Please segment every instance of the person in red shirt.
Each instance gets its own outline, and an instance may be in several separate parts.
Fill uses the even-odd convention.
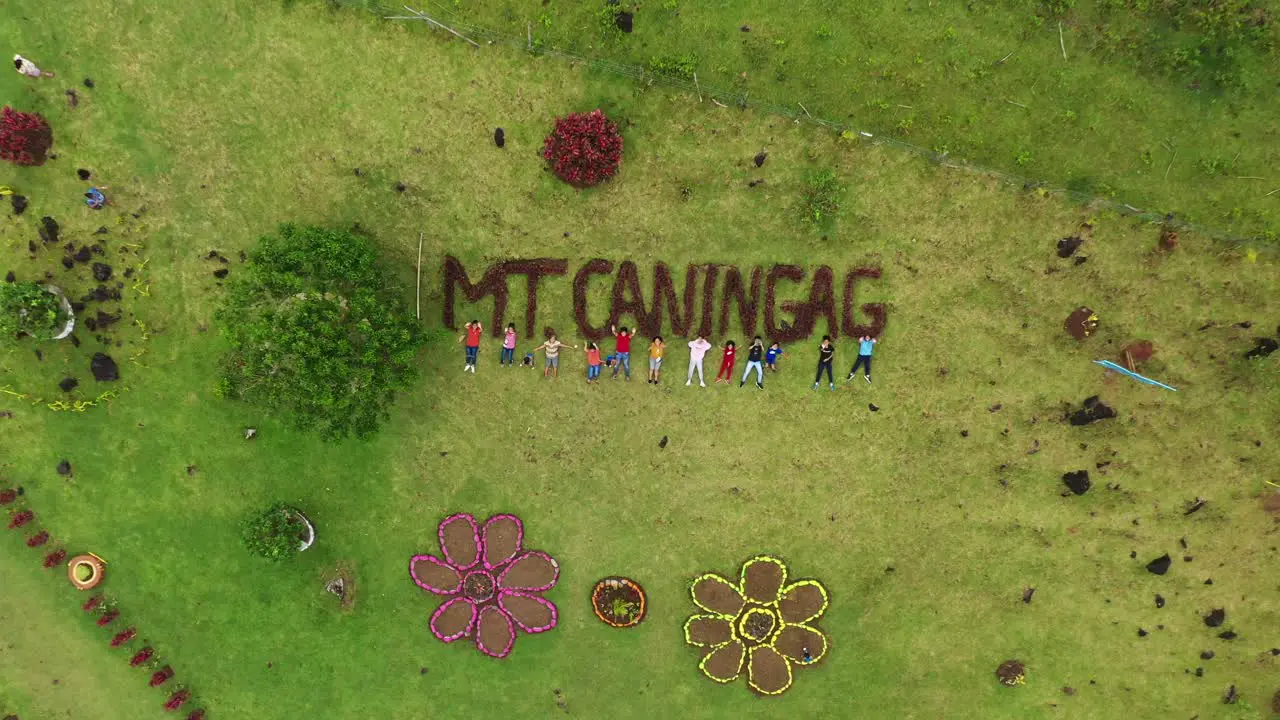
[[[464,372],[468,370],[474,374],[475,370],[480,342],[483,332],[483,327],[479,320],[472,320],[464,325],[465,332],[459,339],[459,343],[465,340],[466,362],[464,366]]]
[[[717,383],[723,382],[727,384],[731,383],[731,378],[734,371],[736,356],[736,346],[734,340],[728,340],[724,346],[723,351],[722,362],[716,378]]]
[[[617,362],[614,367],[611,378],[616,379],[618,375],[619,369],[624,370],[626,379],[629,381],[631,377],[629,358],[632,338],[632,333],[624,326],[620,328],[611,325],[611,331],[616,339],[616,350]]]

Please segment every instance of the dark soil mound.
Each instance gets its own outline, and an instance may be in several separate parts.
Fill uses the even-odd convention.
[[[89,180],[91,174],[89,170],[80,167],[77,171],[77,175],[80,180],[85,181]]]
[[[1016,685],[1025,678],[1025,668],[1024,664],[1017,660],[1007,660],[1000,665],[996,671],[997,678],[1003,685],[1010,686]]]
[[[1255,347],[1245,354],[1245,359],[1251,359],[1265,357],[1270,355],[1280,348],[1280,343],[1273,339],[1269,338],[1255,338]]]
[[[632,12],[620,11],[615,15],[615,24],[618,29],[625,33],[631,33],[633,29],[633,24],[634,16]]]
[[[1171,565],[1171,560],[1170,555],[1166,554],[1153,560],[1146,565],[1147,571],[1153,574],[1160,575],[1166,574]]]
[[[1098,396],[1091,396],[1083,401],[1081,409],[1070,413],[1066,416],[1070,424],[1074,426],[1083,426],[1097,421],[1116,417],[1116,411],[1100,401]]]
[[[1087,470],[1081,470],[1064,474],[1062,478],[1064,483],[1071,492],[1077,496],[1085,494],[1091,487],[1091,482]]]
[[[12,271],[6,272],[5,281],[7,283],[12,283],[16,282],[16,274]]]
[[[1127,367],[1131,370],[1135,370],[1137,365],[1147,362],[1153,355],[1155,350],[1154,345],[1151,341],[1136,341],[1126,346],[1121,353],[1121,364]]]
[[[59,382],[59,388],[64,392],[70,392],[76,388],[79,384],[77,379],[72,377],[67,377]]]
[[[95,280],[102,282],[110,280],[112,273],[112,267],[104,263],[93,263],[92,269]],[[90,252],[88,248],[82,248],[82,252],[86,253]]]
[[[110,357],[102,353],[95,353],[91,361],[91,371],[95,379],[100,382],[107,381],[114,381],[119,379],[118,368],[114,360]]]
[[[501,148],[505,147],[505,132],[503,128],[499,127],[494,131],[494,142],[496,147]]]
[[[1084,240],[1078,236],[1061,238],[1057,243],[1057,256],[1064,259],[1070,257],[1075,253]]]
[[[71,464],[66,459],[59,462],[56,468],[57,473],[63,476],[67,476],[71,474],[72,470]]]
[[[1219,608],[1213,610],[1203,618],[1207,627],[1217,627],[1222,625],[1225,620],[1226,615],[1224,609]]]
[[[767,159],[767,153],[763,151],[754,156],[753,160],[756,167],[762,167]]]
[[[44,243],[49,244],[57,244],[60,230],[58,223],[51,216],[44,216],[41,220],[41,226],[39,230],[39,236]]]
[[[1073,311],[1064,322],[1064,329],[1071,337],[1078,341],[1082,341],[1092,334],[1098,323],[1096,314],[1090,308],[1082,306]]]
[[[1280,714],[1280,690],[1277,691],[1271,702],[1271,709],[1273,713]]]
[[[226,268],[220,268],[212,272],[214,277],[220,279],[226,278],[230,271]]]
[[[15,194],[11,198],[12,207],[14,215],[22,215],[25,211],[28,205],[28,201],[26,197],[22,195]]]

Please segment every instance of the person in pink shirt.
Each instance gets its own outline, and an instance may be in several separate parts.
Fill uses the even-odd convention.
[[[698,335],[695,340],[688,343],[690,350],[690,357],[687,382],[685,386],[691,386],[695,369],[698,375],[700,387],[705,387],[705,383],[703,371],[703,361],[706,353],[712,346],[703,335]]]
[[[514,351],[516,347],[517,337],[516,329],[514,324],[509,324],[506,329],[502,349],[500,361],[500,365],[514,366]]]

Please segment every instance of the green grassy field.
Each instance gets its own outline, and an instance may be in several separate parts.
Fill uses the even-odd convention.
[[[1172,255],[1155,251],[1158,229],[766,115],[727,109],[502,47],[472,48],[366,14],[279,3],[93,4],[76,0],[55,7],[22,5],[0,37],[59,76],[36,84],[0,74],[0,95],[19,108],[44,112],[55,130],[57,160],[0,175],[32,200],[23,217],[2,213],[4,268],[84,292],[87,270],[64,271],[54,248],[26,252],[41,216],[55,216],[70,242],[101,242],[151,284],[124,287],[125,305],[147,328],[115,326],[124,392],[107,406],[73,414],[2,397],[3,475],[68,551],[95,551],[110,562],[106,591],[215,717],[560,717],[556,689],[573,716],[998,718],[1263,717],[1277,689],[1276,518],[1261,507],[1277,462],[1280,365],[1241,359],[1256,334],[1274,334],[1275,259],[1187,234]],[[557,383],[497,366],[497,343],[484,346],[477,375],[464,374],[453,335],[437,332],[421,359],[423,379],[373,441],[326,444],[251,406],[216,399],[215,249],[231,260],[283,221],[362,227],[376,238],[409,304],[419,232],[425,232],[423,326],[440,328],[442,256],[458,255],[473,273],[495,258],[530,257],[651,261],[884,268],[859,299],[888,303],[888,325],[876,358],[876,384],[810,392],[816,342],[797,343],[764,391],[615,382],[587,388],[572,352]],[[0,710],[22,717],[161,718],[163,698],[77,607],[84,600],[11,531],[1,540]],[[730,574],[760,551],[784,556],[795,575],[823,579],[833,602],[821,622],[833,650],[782,698],[764,700],[702,678],[681,634],[691,578],[707,570]],[[426,621],[436,605],[405,572],[410,555],[436,551],[436,523],[456,511],[520,514],[528,544],[559,559],[559,628],[520,640],[502,663],[432,639]],[[624,169],[607,187],[578,193],[546,173],[537,152],[556,115],[600,106],[625,123]],[[63,376],[78,376],[85,399],[101,391],[86,372],[97,342],[81,332],[82,345],[9,343],[0,356],[0,386],[52,400]],[[237,533],[245,516],[278,498],[300,505],[319,528],[317,547],[282,565],[247,556]],[[609,574],[628,574],[649,589],[650,617],[635,631],[608,630],[589,611],[590,584]],[[846,186],[841,219],[825,233],[802,224],[798,206],[809,176],[829,168]],[[1157,343],[1146,372],[1181,389],[1175,394],[1105,375],[1091,362],[1138,338]],[[544,281],[538,323],[573,328],[570,278]],[[1086,428],[1062,423],[1065,407],[1096,393],[1120,416]],[[1061,331],[1066,313],[1085,303],[1101,315],[1100,331],[1081,346]],[[75,169],[90,168],[116,204],[96,215],[84,207]],[[356,605],[344,613],[322,585],[339,564],[355,572]],[[1054,241],[1093,221],[1081,266],[1054,256]],[[1089,468],[1096,486],[1084,497],[1062,497],[1062,472]],[[1001,688],[992,673],[1009,657],[1028,664],[1026,686]],[[1165,552],[1176,558],[1169,575],[1151,576],[1142,566]],[[1199,616],[1221,606],[1228,622],[1210,630]],[[836,371],[847,368],[856,348],[841,339]],[[511,318],[523,318],[520,283],[512,283]],[[68,109],[62,91],[75,86],[81,105]],[[495,126],[506,128],[506,149],[492,147]],[[686,356],[677,348],[668,362],[678,376]],[[750,158],[764,146],[770,159],[758,170]],[[1221,703],[1232,684],[1241,702]]]

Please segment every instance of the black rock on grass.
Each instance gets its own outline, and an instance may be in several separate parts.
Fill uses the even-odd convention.
[[[1166,574],[1170,567],[1172,562],[1169,554],[1165,554],[1149,562],[1146,566],[1147,571],[1156,575],[1162,575]]]
[[[64,392],[70,392],[76,388],[79,384],[77,379],[73,377],[67,377],[59,382],[58,387]]]
[[[1084,426],[1101,420],[1115,418],[1117,414],[1114,409],[1100,401],[1097,395],[1084,399],[1081,409],[1067,413],[1067,419],[1072,426]]]
[[[1225,620],[1226,615],[1224,609],[1219,608],[1213,610],[1203,618],[1205,625],[1209,627],[1218,627],[1222,625]]]
[[[497,148],[505,148],[505,132],[503,128],[500,127],[495,129],[494,134],[494,143]]]
[[[102,382],[119,380],[119,374],[118,367],[114,360],[108,355],[101,353],[96,353],[91,360],[90,368],[95,380]]]
[[[1063,482],[1073,494],[1079,496],[1085,494],[1091,487],[1091,482],[1087,470],[1080,470],[1078,471],[1065,473],[1062,477]]]

